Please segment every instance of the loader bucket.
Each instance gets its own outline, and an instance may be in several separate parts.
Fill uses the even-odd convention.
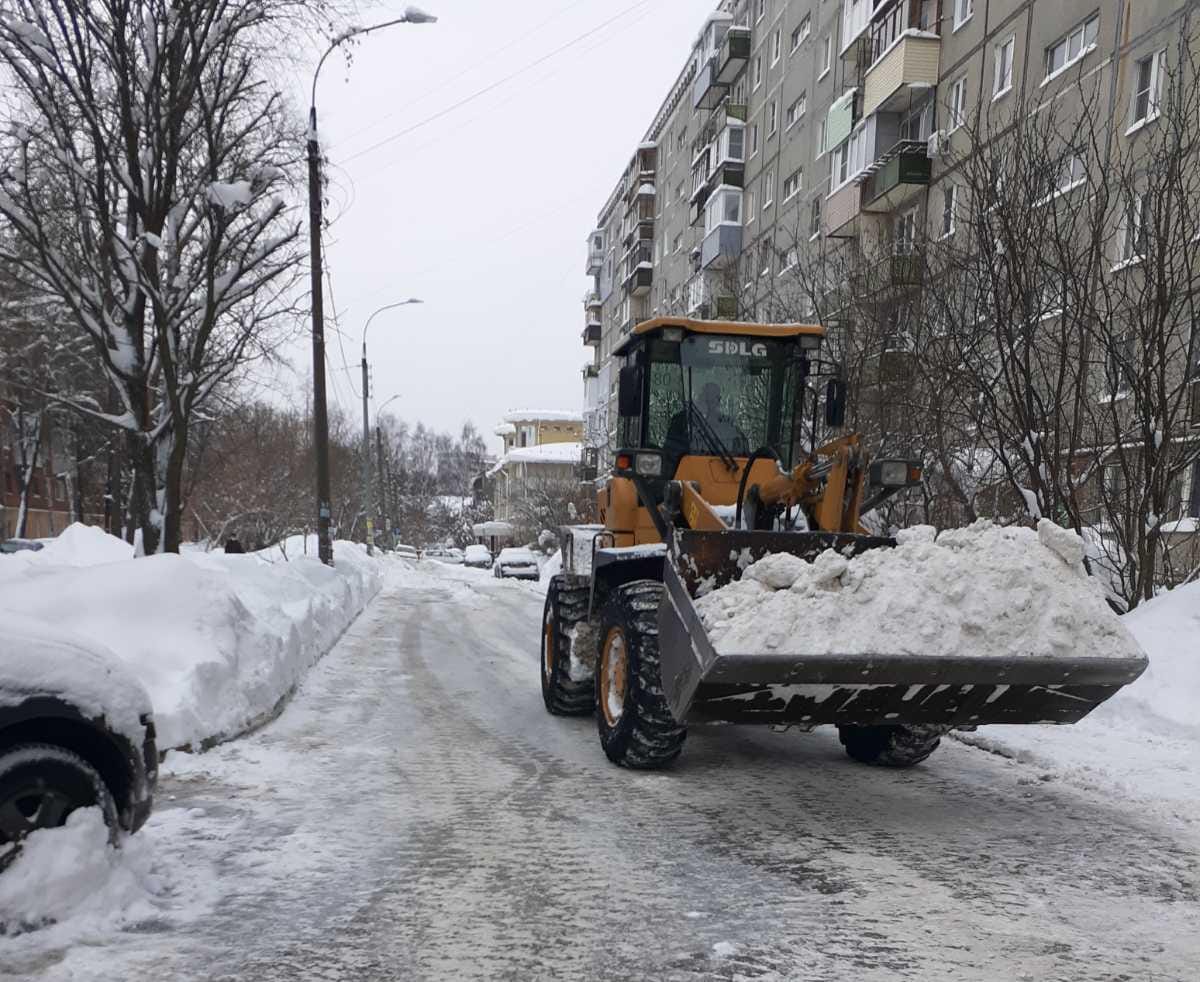
[[[700,583],[718,587],[738,578],[748,562],[771,552],[788,552],[810,559],[831,545],[848,554],[895,545],[894,540],[861,536],[740,531],[717,533],[678,531],[673,558],[664,567],[665,597],[660,610],[660,653],[664,691],[676,720],[799,725],[805,728],[823,724],[885,725],[910,723],[965,728],[988,723],[1073,723],[1140,675],[1146,666],[1145,659],[984,657],[964,652],[961,657],[919,656],[890,653],[819,654],[769,651],[716,652],[692,600]]]

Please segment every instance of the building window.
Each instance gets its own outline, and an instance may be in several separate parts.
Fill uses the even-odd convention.
[[[832,60],[832,39],[830,35],[826,35],[823,41],[821,68],[819,79],[824,78],[830,71]]]
[[[1161,100],[1162,88],[1166,65],[1166,49],[1136,62],[1135,85],[1131,105],[1131,129],[1157,118]]]
[[[761,56],[756,56],[753,65],[753,89],[756,90],[761,86],[762,80],[762,61]]]
[[[763,195],[764,199],[762,207],[764,211],[773,203],[775,183],[773,170],[768,170],[764,176],[763,185]]]
[[[826,120],[822,118],[818,122],[816,146],[816,156],[819,157],[825,153],[826,127]]]
[[[682,200],[686,197],[685,182],[681,180],[676,187],[676,197],[678,200]]]
[[[1102,488],[1104,496],[1109,502],[1121,502],[1124,498],[1127,485],[1123,465],[1118,463],[1105,465],[1102,474]]]
[[[756,200],[755,192],[752,190],[747,190],[745,194],[746,210],[746,221],[747,225],[751,224],[755,221],[756,215],[756,210],[755,206]]]
[[[1150,196],[1136,193],[1131,195],[1126,205],[1122,223],[1120,239],[1120,259],[1122,263],[1132,263],[1144,257],[1146,251],[1148,227],[1151,223]]]
[[[791,52],[794,53],[805,40],[807,40],[811,33],[811,15],[806,14],[800,23],[793,31],[791,35]]]
[[[1082,155],[1074,151],[1070,151],[1061,159],[1056,179],[1056,193],[1062,193],[1067,192],[1084,183],[1086,179]]]
[[[821,202],[819,194],[813,198],[811,202],[810,225],[810,240],[819,237],[821,230]]]
[[[771,63],[772,67],[779,61],[781,54],[781,29],[777,28],[774,32],[771,39]]]
[[[682,232],[675,235],[672,245],[672,252],[677,254],[682,251],[683,236]]]
[[[777,129],[777,101],[773,100],[768,104],[767,111],[767,136],[770,137],[774,135]]]
[[[799,97],[789,106],[786,112],[785,127],[789,128],[795,124],[806,112],[806,93],[801,93]]]
[[[1013,78],[1013,60],[1015,48],[1015,36],[994,47],[995,64],[993,98],[999,98],[1011,90]]]
[[[913,254],[915,248],[918,214],[918,208],[912,208],[895,218],[893,247],[894,254],[905,256]]]
[[[953,132],[965,124],[966,116],[967,82],[967,76],[965,75],[956,80],[951,87],[949,102],[949,132]]]
[[[1114,399],[1127,394],[1134,374],[1135,339],[1131,332],[1110,338],[1106,356],[1106,379],[1108,392]]]
[[[759,275],[760,277],[769,275],[771,264],[771,244],[769,240],[765,238],[759,242]]]
[[[758,133],[758,123],[750,124],[750,155],[752,156],[757,153],[759,148]]]
[[[711,195],[706,205],[706,218],[705,229],[707,234],[722,225],[742,225],[742,193],[741,189],[729,187],[721,187]]]
[[[1090,17],[1071,31],[1068,35],[1046,49],[1046,81],[1056,76],[1079,60],[1096,47],[1099,27],[1099,14]]]
[[[970,19],[973,14],[973,0],[953,0],[954,8],[954,16],[953,20],[954,30],[957,30]]]
[[[948,182],[943,185],[941,228],[941,237],[946,238],[954,234],[955,228],[956,188],[954,184]]]
[[[803,189],[803,169],[801,168],[795,171],[784,180],[783,187],[783,198],[784,202],[788,201]]]
[[[766,7],[766,0],[755,0],[755,21],[756,23],[762,20],[765,15]]]

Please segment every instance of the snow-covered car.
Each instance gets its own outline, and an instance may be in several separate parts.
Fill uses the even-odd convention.
[[[466,547],[463,560],[465,566],[475,568],[486,568],[491,567],[493,561],[491,552],[484,545],[474,544]]]
[[[540,570],[537,562],[533,554],[529,549],[522,547],[509,547],[501,550],[495,561],[493,568],[494,574],[497,578],[503,578],[538,579]]]
[[[461,564],[463,561],[463,555],[462,551],[452,547],[438,546],[427,547],[423,552],[424,557],[446,564]]]
[[[415,561],[419,559],[419,554],[416,548],[410,545],[402,544],[398,544],[395,548],[396,555],[404,559]]]
[[[25,551],[40,551],[43,547],[43,543],[39,541],[35,540],[16,538],[11,538],[0,542],[0,555],[9,554]]]
[[[155,731],[149,695],[112,653],[77,636],[53,628],[43,622],[7,614],[0,625],[0,873],[15,860],[25,837],[34,830],[61,826],[79,808],[98,807],[115,842],[119,831],[136,832],[149,817],[157,774]]]

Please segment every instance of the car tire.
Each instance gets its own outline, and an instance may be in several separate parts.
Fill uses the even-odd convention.
[[[38,829],[61,827],[73,811],[87,807],[98,807],[110,832],[110,843],[116,844],[119,831],[117,809],[112,795],[100,774],[80,756],[63,748],[47,744],[23,744],[0,753],[0,873],[9,867],[20,853],[22,842],[29,833]]]

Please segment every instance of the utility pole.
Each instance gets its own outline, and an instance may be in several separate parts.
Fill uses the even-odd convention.
[[[371,459],[370,434],[368,412],[369,374],[364,330],[361,367],[362,375],[362,406],[363,428],[362,467],[363,504],[365,522],[367,555],[373,556],[374,526],[371,480]]]
[[[330,531],[331,503],[328,418],[326,390],[323,309],[321,231],[322,209],[320,171],[320,153],[317,136],[317,120],[315,101],[310,110],[309,129],[307,142],[310,220],[311,284],[314,405],[314,442],[316,455],[318,512],[317,517],[319,559],[327,565],[333,565],[333,549]]]
[[[314,413],[314,440],[317,462],[318,532],[320,560],[324,563],[333,566],[333,551],[330,530],[332,512],[330,482],[329,442],[325,371],[321,237],[322,207],[320,173],[320,153],[317,131],[316,90],[320,72],[328,56],[347,40],[402,23],[433,23],[437,19],[415,7],[409,7],[401,17],[369,26],[353,27],[335,37],[318,62],[312,81],[307,142],[310,225]],[[368,533],[371,520],[368,515]]]

